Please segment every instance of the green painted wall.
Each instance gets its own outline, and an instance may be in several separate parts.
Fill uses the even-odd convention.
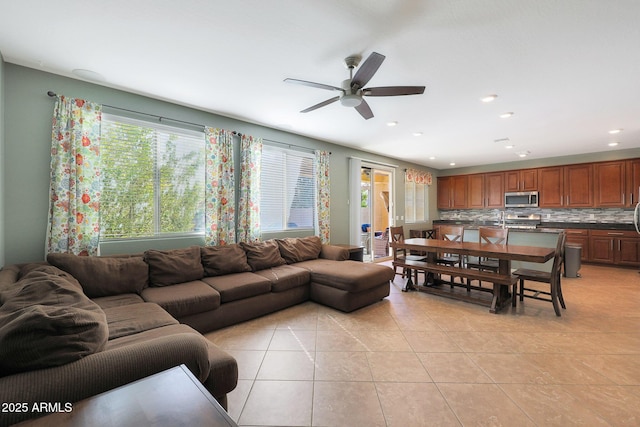
[[[48,206],[51,118],[54,102],[46,93],[50,90],[62,95],[81,98],[100,103],[211,126],[224,128],[289,144],[317,149],[331,150],[331,242],[336,243],[347,243],[349,234],[348,213],[348,163],[351,156],[398,165],[396,172],[396,216],[404,216],[404,201],[403,169],[410,167],[426,168],[412,164],[241,121],[115,89],[67,78],[33,69],[5,63],[1,71],[4,76],[5,123],[4,130],[5,161],[1,166],[5,178],[4,205],[4,233],[0,230],[0,246],[3,242],[5,263],[25,262],[44,259],[45,240]],[[146,241],[131,242],[127,245],[117,244],[104,245],[101,253],[136,252],[152,246],[158,248],[179,247],[194,241],[170,240],[151,244]],[[435,185],[430,192],[430,218],[437,218]]]

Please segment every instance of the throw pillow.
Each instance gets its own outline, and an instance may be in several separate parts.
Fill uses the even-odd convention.
[[[273,240],[269,240],[264,242],[257,242],[251,243],[241,242],[240,245],[246,254],[248,263],[251,267],[253,271],[257,271],[285,264],[287,262],[281,257],[277,243]]]
[[[228,244],[230,245],[212,246],[201,247],[201,257],[204,270],[206,276],[214,276],[251,271],[251,268],[247,261],[247,257],[245,252],[241,247],[236,244]]]
[[[104,349],[108,338],[108,328],[105,314],[95,303],[88,299],[76,285],[70,282],[63,276],[42,271],[32,271],[27,274],[11,288],[5,302],[0,308],[0,377],[26,371],[47,368],[67,364]]]
[[[322,242],[318,236],[308,236],[310,237],[298,238],[292,238],[278,239],[277,242],[281,256],[283,257],[288,264],[314,259],[317,259],[322,249]]]
[[[200,247],[193,246],[188,248],[162,251],[158,250],[149,250],[145,252],[145,260],[149,266],[149,277],[151,286],[165,286],[192,281],[200,279],[204,276],[204,270],[201,262]]]
[[[91,298],[129,293],[140,293],[148,284],[149,268],[141,256],[113,257],[99,257],[79,256],[63,253],[52,253],[47,256],[47,262],[69,273],[79,281],[86,295]]]

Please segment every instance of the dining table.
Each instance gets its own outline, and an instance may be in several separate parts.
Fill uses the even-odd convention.
[[[391,242],[390,246],[395,249],[403,248],[410,251],[418,251],[426,254],[425,259],[421,261],[397,259],[394,257],[393,265],[412,271],[416,280],[415,285],[409,272],[405,290],[415,290],[490,306],[490,313],[496,313],[510,301],[516,302],[509,291],[516,283],[518,277],[512,276],[511,261],[522,261],[542,264],[553,258],[555,254],[555,248],[502,244],[497,244],[473,242],[456,242],[440,239],[410,238],[400,242]],[[481,271],[465,267],[464,256],[484,257],[498,260],[498,272]],[[437,260],[438,254],[457,254],[461,257],[460,267],[439,264]],[[486,281],[492,283],[491,287],[484,288],[463,283],[454,283],[454,277],[466,278],[467,281],[474,280]],[[492,294],[490,299],[484,298],[476,294],[471,295],[470,289]],[[424,284],[417,283],[418,271],[425,272],[425,280]],[[447,282],[441,279],[442,274],[450,276],[451,280]],[[462,287],[467,288],[462,292],[454,292],[454,287]]]

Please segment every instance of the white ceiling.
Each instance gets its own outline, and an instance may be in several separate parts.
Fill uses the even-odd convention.
[[[255,123],[441,169],[462,167],[519,160],[515,153],[528,150],[530,159],[640,147],[640,0],[258,0],[246,1],[198,0],[165,1],[141,0],[84,1],[80,0],[23,0],[0,3],[0,49],[5,61],[71,77],[73,69],[86,69],[102,74],[105,85]],[[306,114],[298,111],[336,95],[330,91],[283,83],[286,76],[337,86],[349,76],[343,58],[356,53],[366,58],[373,50],[388,57],[368,86],[426,85],[425,95],[388,98],[367,98],[375,117],[366,122],[355,110],[336,103]],[[479,99],[488,94],[498,94],[496,101],[484,105]],[[505,150],[502,138],[509,138],[515,148]],[[499,119],[501,112],[515,112],[512,118]],[[624,128],[618,136],[609,135],[609,129]],[[615,149],[606,145],[614,140],[620,143]],[[397,127],[387,127],[388,121],[398,121]]]

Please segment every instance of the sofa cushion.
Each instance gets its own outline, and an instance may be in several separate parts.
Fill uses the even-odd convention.
[[[124,306],[134,304],[143,303],[144,301],[140,295],[131,293],[124,294],[102,297],[92,298],[93,303],[94,302],[104,310],[106,308]]]
[[[251,243],[241,242],[240,245],[247,255],[247,260],[253,271],[257,271],[268,268],[286,264],[286,262],[280,254],[278,244],[273,240],[269,240],[264,242],[255,242]]]
[[[298,238],[293,238],[277,239],[276,241],[281,255],[289,265],[294,263],[318,258],[322,248],[322,242],[318,236],[308,236],[310,237]]]
[[[217,309],[220,305],[221,297],[217,291],[201,281],[196,280],[165,287],[150,287],[143,290],[141,295],[146,302],[153,302],[159,305],[174,317],[179,318],[190,315]]]
[[[271,292],[282,292],[300,286],[307,286],[310,281],[310,273],[308,270],[289,265],[282,265],[275,267],[259,271],[254,274],[256,274],[266,278],[271,282]]]
[[[144,302],[125,306],[110,307],[103,310],[106,316],[109,332],[109,340],[115,339],[120,337],[139,333],[148,330],[179,323],[176,319],[158,305],[154,303]]]
[[[200,247],[193,246],[188,248],[169,250],[164,251],[156,250],[147,250],[144,255],[145,260],[149,266],[149,277],[151,286],[164,286],[193,281],[200,279],[204,276],[204,270],[201,262],[200,251]]]
[[[104,349],[108,336],[108,328],[104,312],[78,289],[76,284],[70,282],[62,276],[44,271],[32,271],[26,275],[11,288],[6,290],[5,302],[0,309],[0,376],[31,370],[35,370],[67,364]]]
[[[220,293],[221,303],[224,303],[251,297],[271,292],[271,282],[267,279],[257,274],[248,273],[239,273],[222,276],[208,277],[201,280]]]
[[[393,269],[387,266],[369,263],[364,263],[356,261],[336,261],[330,260],[319,259],[296,263],[296,267],[307,269],[311,274],[311,282],[329,286],[350,292],[358,292],[370,289],[392,280],[395,275]]]
[[[234,273],[246,272],[251,271],[251,267],[248,263],[245,251],[238,244],[228,244],[230,245],[211,246],[201,247],[201,258],[204,269],[205,276],[216,276]]]
[[[79,256],[63,253],[52,253],[47,255],[47,262],[69,273],[79,281],[86,295],[90,298],[128,293],[139,293],[148,283],[148,267],[141,256],[113,257],[99,257]]]

